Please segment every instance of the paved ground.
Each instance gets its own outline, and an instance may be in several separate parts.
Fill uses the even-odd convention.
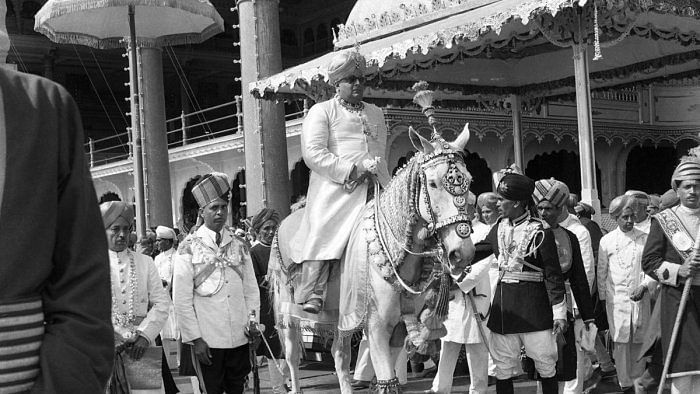
[[[338,393],[340,392],[335,373],[331,364],[327,362],[306,362],[302,364],[301,377],[301,383],[305,394]],[[404,392],[409,394],[422,393],[430,388],[432,381],[432,377],[413,379],[409,378],[409,382],[404,386]],[[589,393],[591,394],[620,393],[615,377],[601,381]],[[454,382],[452,393],[468,393],[469,376],[456,376]],[[518,381],[515,385],[515,393],[532,394],[537,392],[535,382],[529,381]],[[271,393],[267,371],[267,367],[261,367],[259,373],[261,384],[261,393]],[[182,394],[194,393],[188,377],[175,377]],[[495,393],[495,386],[489,386],[489,393]],[[367,392],[366,389],[358,392]],[[246,391],[252,393],[252,389]]]

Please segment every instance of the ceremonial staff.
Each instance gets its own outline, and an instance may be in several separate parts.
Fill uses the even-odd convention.
[[[670,366],[671,360],[681,323],[683,315],[689,296],[690,291],[694,277],[694,273],[692,270],[685,282],[672,332],[667,352],[664,363],[663,370],[657,392],[657,394],[662,394]],[[692,252],[693,256],[692,263],[700,263],[700,236],[696,236]]]

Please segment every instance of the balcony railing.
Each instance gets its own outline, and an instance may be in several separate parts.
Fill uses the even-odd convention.
[[[238,133],[243,130],[243,123],[242,100],[240,96],[236,96],[236,100],[189,113],[182,112],[180,116],[166,120],[166,132],[169,149]],[[127,128],[126,132],[98,139],[89,139],[85,146],[85,150],[89,160],[90,168],[118,161],[131,160],[132,154],[131,128]],[[285,115],[285,122],[306,116],[308,108],[306,107],[302,110]]]

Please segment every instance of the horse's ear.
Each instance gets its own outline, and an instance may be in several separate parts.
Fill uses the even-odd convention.
[[[416,150],[426,154],[432,153],[435,149],[432,144],[428,140],[423,137],[411,126],[409,126],[409,138],[412,144]],[[414,138],[417,138],[420,142],[421,146],[420,147],[416,145]]]
[[[462,132],[460,134],[452,143],[453,146],[457,148],[458,151],[462,151],[465,147],[470,138],[469,123],[466,123],[464,127]]]

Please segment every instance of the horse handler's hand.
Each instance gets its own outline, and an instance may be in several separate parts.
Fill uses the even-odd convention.
[[[641,285],[636,288],[633,291],[630,295],[630,300],[635,301],[640,301],[648,290],[646,286],[642,285]]]
[[[128,347],[128,353],[134,360],[138,360],[142,357],[146,350],[149,346],[148,340],[143,336],[139,335],[132,344]]]
[[[202,338],[194,339],[193,346],[193,350],[197,360],[202,364],[208,366],[212,365],[211,359],[212,357],[210,349],[207,344]]]
[[[553,323],[553,329],[552,334],[555,335],[562,334],[566,331],[567,327],[567,323],[566,319],[555,319]]]

